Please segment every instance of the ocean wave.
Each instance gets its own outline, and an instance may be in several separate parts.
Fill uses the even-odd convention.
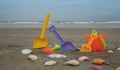
[[[112,23],[116,24],[114,23],[119,24],[120,22],[120,21],[108,21],[100,22],[96,21],[98,22],[94,21],[84,21],[80,22],[76,21],[69,21],[71,22],[67,21],[69,22],[60,21],[58,22],[49,22],[49,24],[114,24]],[[23,22],[9,21],[0,21],[0,24],[41,24],[45,23],[41,21],[42,22]]]

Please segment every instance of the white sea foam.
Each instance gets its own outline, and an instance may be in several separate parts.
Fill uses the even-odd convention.
[[[120,28],[120,21],[108,21],[100,22],[96,21],[98,22],[94,21],[80,21],[82,22],[74,21],[64,21],[66,22],[62,21],[57,21],[53,22],[49,22],[49,24],[47,25],[51,26],[49,25],[54,25],[58,27],[59,28]],[[1,21],[0,24],[0,28],[9,27],[14,27],[27,28],[25,27],[32,28],[37,28],[42,27],[42,26],[44,22],[41,21],[37,22],[24,22],[10,21]]]
[[[60,22],[49,22],[49,24],[108,24],[115,23],[113,24],[118,23],[116,24],[120,23],[120,21],[101,21],[103,22],[96,21],[98,22],[94,21],[79,21],[81,22],[75,21],[66,22],[62,21],[58,21]],[[41,21],[39,22],[35,21],[37,22],[26,22],[18,21],[20,22],[14,21],[0,21],[0,24],[41,24],[45,23]]]

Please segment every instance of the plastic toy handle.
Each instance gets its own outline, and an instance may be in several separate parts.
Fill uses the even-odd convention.
[[[92,34],[90,40],[88,41],[87,46],[91,46],[91,45],[93,42],[96,37],[97,39],[97,32],[94,28],[92,31]]]
[[[53,31],[53,32],[57,39],[62,43],[64,42],[63,38],[58,34],[56,30]]]
[[[63,38],[59,35],[59,32],[58,34],[54,25],[52,25],[49,29],[49,31],[53,33],[60,42],[63,43],[64,42]]]
[[[97,37],[97,30],[93,29],[92,31],[92,35],[95,37]]]
[[[105,49],[106,47],[106,43],[103,37],[104,36],[100,36],[100,40],[101,40],[104,46]]]
[[[93,36],[92,38],[92,34],[91,37],[87,44],[87,46],[91,46],[91,45],[93,42],[95,38]]]
[[[45,39],[45,35],[48,23],[50,14],[48,11],[45,17],[44,22],[41,33],[40,37],[43,39],[44,37]]]

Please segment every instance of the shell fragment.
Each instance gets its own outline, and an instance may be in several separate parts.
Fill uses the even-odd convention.
[[[90,60],[89,57],[85,56],[82,56],[77,60],[82,61],[86,61]]]
[[[33,51],[29,49],[24,49],[20,51],[22,52],[21,53],[26,55],[31,53]]]
[[[120,70],[120,66],[116,68],[116,70]]]
[[[88,68],[91,70],[103,70],[103,67],[97,65],[93,65]]]
[[[39,58],[35,55],[31,54],[27,56],[28,61],[29,60],[32,60],[33,61],[38,59]]]
[[[120,47],[118,47],[117,50],[120,51]]]
[[[56,61],[50,60],[52,61],[48,61],[43,64],[46,66],[55,65],[56,63]]]
[[[74,66],[78,66],[79,65],[79,61],[75,60],[70,60],[66,62],[65,61],[64,65]]]
[[[115,52],[111,50],[108,50],[107,53],[109,54],[113,54]]]
[[[92,61],[94,64],[101,65],[105,63],[105,60],[98,58],[94,59]]]
[[[48,55],[48,57],[53,58],[66,58],[67,56],[66,55],[58,54],[52,54]]]

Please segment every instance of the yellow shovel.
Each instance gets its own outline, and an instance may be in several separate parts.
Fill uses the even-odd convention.
[[[91,45],[93,42],[95,38],[96,40],[97,35],[97,31],[96,30],[92,30],[92,34],[90,39],[87,44],[83,44],[80,50],[80,52],[91,52],[92,50]]]
[[[91,38],[87,44],[83,44],[81,50],[80,48],[80,52],[91,52],[92,50],[91,45],[94,40],[94,38],[92,36]]]
[[[49,11],[46,15],[45,20],[44,18],[44,23],[42,27],[41,35],[40,36],[36,36],[34,40],[32,48],[43,48],[48,46],[48,40],[49,39],[45,38],[45,35],[47,27],[50,14]]]

